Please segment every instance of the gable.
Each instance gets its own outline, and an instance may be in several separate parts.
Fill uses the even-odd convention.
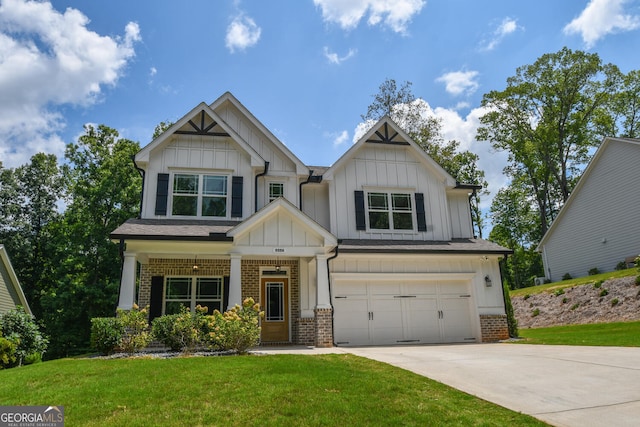
[[[31,314],[31,311],[14,270],[11,264],[5,249],[3,245],[0,245],[0,314],[2,314],[13,309],[19,305],[23,307],[27,313]]]
[[[298,209],[285,199],[281,198],[274,201],[231,230],[226,234],[234,239],[234,250],[244,254],[267,255],[278,255],[287,256],[287,250],[295,248],[296,256],[305,255],[309,256],[330,251],[338,244],[334,236]]]

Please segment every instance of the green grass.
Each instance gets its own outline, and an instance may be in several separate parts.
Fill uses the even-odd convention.
[[[633,268],[629,269],[621,270],[589,276],[561,281],[542,285],[523,288],[512,290],[509,293],[511,297],[518,296],[533,295],[544,292],[552,292],[566,288],[582,285],[595,283],[601,280],[603,281],[608,279],[632,276],[638,276],[640,272],[638,268]]]
[[[607,346],[640,347],[640,322],[616,322],[610,323],[573,325],[528,329],[519,329],[519,336],[524,339],[514,342],[528,344],[569,345],[594,346]]]
[[[322,425],[513,426],[546,425],[534,418],[511,411],[404,370],[356,356],[335,354],[318,356],[296,355],[206,357],[163,359],[148,359],[142,358],[110,360],[88,359],[64,359],[0,371],[0,400],[2,405],[64,405],[66,426],[186,426],[241,425],[245,426],[282,425]]]

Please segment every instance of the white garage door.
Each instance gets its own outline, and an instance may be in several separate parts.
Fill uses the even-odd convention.
[[[471,314],[471,300],[468,281],[413,282],[392,284],[381,282],[343,281],[335,283],[333,291],[334,321],[334,338],[337,345],[382,345],[457,342],[472,342],[476,341]]]

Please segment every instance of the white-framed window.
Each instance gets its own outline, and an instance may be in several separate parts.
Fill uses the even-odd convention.
[[[227,218],[229,211],[229,181],[228,176],[224,175],[181,173],[173,173],[172,186],[171,216],[178,216],[205,217],[218,217]]]
[[[414,230],[414,211],[411,193],[372,191],[367,193],[367,212],[369,224],[369,228],[373,230]]]
[[[164,299],[163,314],[172,314],[179,313],[181,307],[188,307],[193,313],[197,305],[208,308],[208,313],[212,314],[214,310],[224,312],[223,301],[223,295],[224,289],[222,277],[168,277],[165,279],[164,292]]]
[[[284,197],[284,183],[280,182],[270,182],[269,185],[269,195],[268,202],[271,202],[276,199],[280,197]]]

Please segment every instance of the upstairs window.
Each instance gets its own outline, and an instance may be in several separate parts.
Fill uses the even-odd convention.
[[[398,193],[371,192],[367,193],[369,228],[377,230],[414,230],[413,219],[412,196],[408,193]]]
[[[227,217],[228,195],[228,177],[223,175],[174,174],[173,179],[172,202],[171,214],[174,216]]]
[[[269,202],[271,202],[276,199],[280,197],[284,197],[284,184],[282,183],[272,182],[270,183],[269,184]]]

